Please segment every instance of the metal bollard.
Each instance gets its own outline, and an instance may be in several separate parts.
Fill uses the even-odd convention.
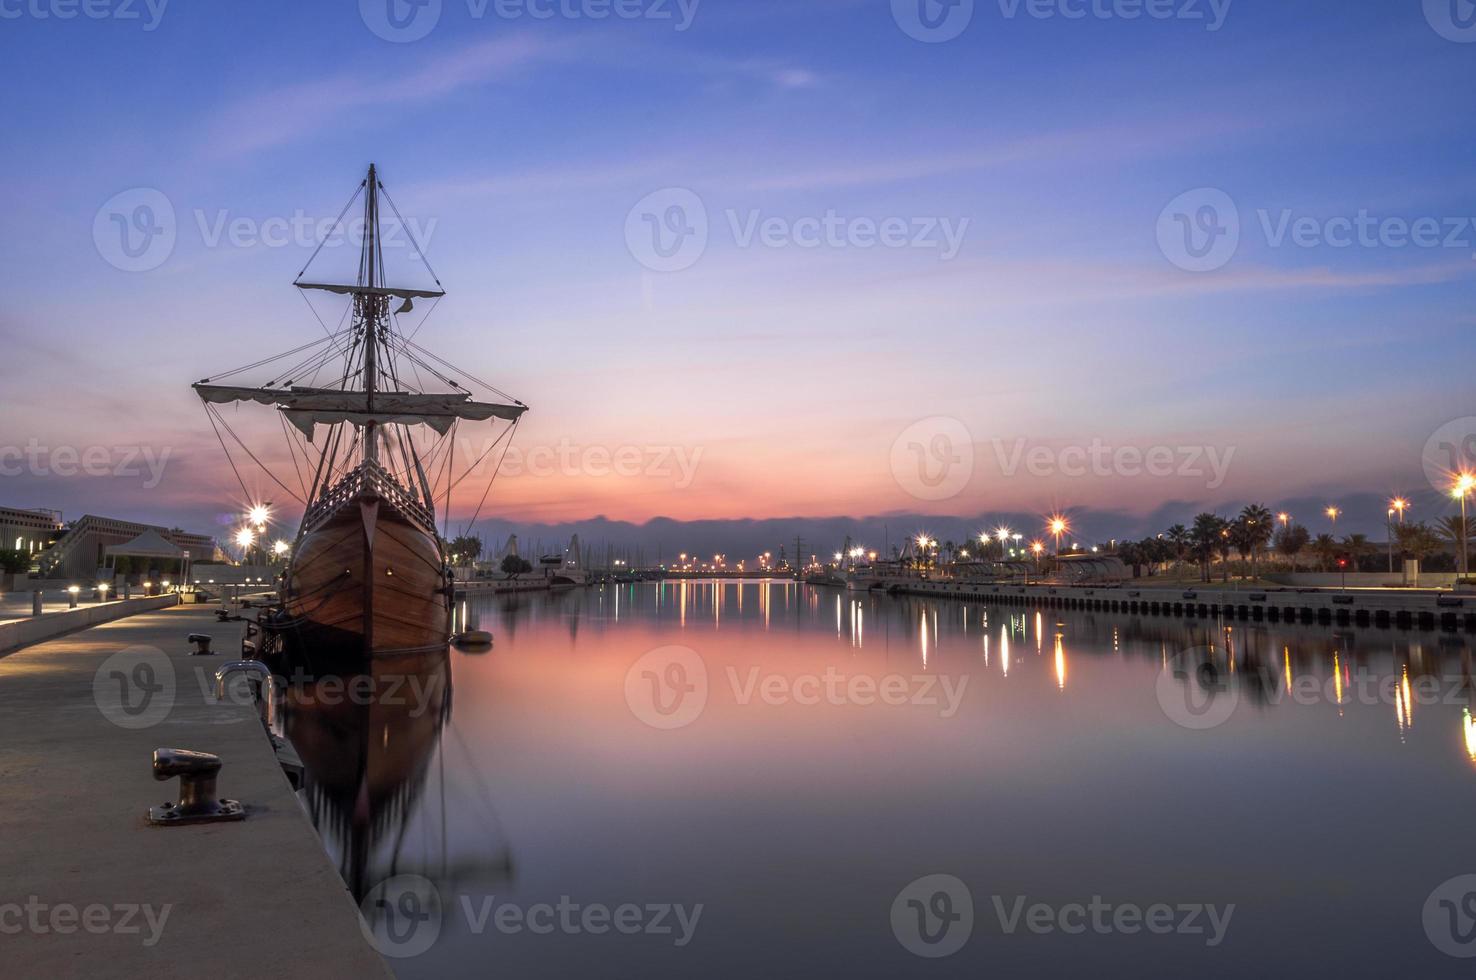
[[[32,616],[40,616],[43,612],[43,590],[33,590]]]
[[[150,808],[148,818],[150,823],[159,826],[242,820],[245,816],[245,808],[239,801],[216,798],[217,778],[222,765],[218,756],[208,753],[181,749],[159,748],[153,753],[152,768],[155,780],[164,781],[176,777],[180,778],[180,792],[178,800]]]
[[[212,636],[208,634],[198,633],[189,633],[186,640],[197,647],[191,656],[210,656],[215,654],[211,648]]]

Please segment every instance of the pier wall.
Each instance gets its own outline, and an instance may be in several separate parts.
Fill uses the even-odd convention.
[[[152,597],[112,601],[104,603],[81,604],[76,608],[0,624],[0,654],[83,629],[143,612],[161,609],[178,604],[180,596],[173,594]]]
[[[1024,585],[896,580],[884,583],[890,593],[953,598],[997,604],[1106,611],[1191,618],[1233,618],[1243,620],[1332,624],[1347,626],[1476,632],[1476,593],[1461,594],[1375,589],[1343,591],[1264,590],[1168,587]]]

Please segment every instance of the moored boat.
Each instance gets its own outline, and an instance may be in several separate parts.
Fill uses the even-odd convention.
[[[438,300],[446,294],[411,236],[415,251],[436,285],[418,289],[387,282],[378,209],[384,189],[372,164],[346,212],[362,193],[364,232],[357,279],[352,283],[302,281],[312,258],[294,283],[300,290],[350,297],[346,328],[287,353],[194,385],[219,436],[221,427],[236,437],[215,406],[252,401],[279,410],[306,508],[281,579],[279,603],[260,619],[264,649],[280,649],[322,659],[388,656],[445,648],[449,642],[454,585],[443,536],[436,526],[436,499],[450,505],[450,491],[471,474],[476,462],[458,475],[454,438],[460,422],[507,422],[506,440],[527,408],[522,402],[476,401],[467,382],[503,394],[424,349],[400,331],[397,318],[412,311],[416,300]],[[290,366],[263,385],[220,385],[222,378],[288,358]],[[335,384],[319,387],[315,380],[326,371],[339,376]],[[421,389],[422,377],[432,378],[440,390]],[[296,498],[290,486],[268,470],[270,478]],[[298,458],[307,461],[312,483],[307,483]]]

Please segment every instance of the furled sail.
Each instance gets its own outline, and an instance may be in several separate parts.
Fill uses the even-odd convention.
[[[444,290],[430,290],[395,287],[370,287],[361,285],[312,283],[296,282],[295,286],[300,289],[320,290],[343,295],[354,295],[395,296],[403,299],[422,298],[437,298],[445,295]]]
[[[315,425],[347,422],[360,427],[371,424],[426,424],[444,435],[455,420],[484,421],[494,418],[515,422],[527,410],[527,406],[474,402],[466,392],[437,393],[375,392],[372,405],[366,392],[331,389],[297,388],[271,389],[197,383],[193,387],[205,402],[217,404],[251,402],[278,407],[290,422],[311,439]]]

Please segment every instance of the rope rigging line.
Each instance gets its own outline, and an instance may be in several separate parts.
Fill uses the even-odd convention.
[[[212,412],[217,420],[233,438],[242,449],[270,479],[296,500],[306,507],[307,503],[271,472],[239,437],[214,406],[206,406]]]
[[[495,481],[500,473],[500,469],[507,450],[511,445],[511,435],[516,429],[521,420],[519,419],[512,424],[508,431],[508,444],[499,460],[498,464],[476,509],[471,520],[466,526],[468,531],[474,525]]]
[[[295,279],[294,284],[298,281],[310,266],[332,235],[333,231],[339,227],[345,214],[364,190],[367,183],[367,178],[359,183],[360,184],[339,214],[329,232],[318,245]]]
[[[265,358],[242,367],[221,373],[210,375],[208,380],[212,379],[217,380],[234,376],[244,372],[302,352],[333,339],[331,337],[318,338],[308,343],[288,351]]]
[[[471,374],[415,343],[407,341],[407,346],[437,362],[449,370],[466,378],[471,381],[508,400],[517,401],[513,396],[494,385]]]
[[[400,213],[392,198],[381,182],[379,185],[379,189],[390,204],[393,212],[415,248],[416,253],[429,272],[438,287],[444,288],[429,262],[428,257],[416,238],[412,230]]]
[[[232,456],[221,435],[215,421],[209,404],[202,402],[204,408],[223,451],[235,475],[242,490],[242,500],[249,502],[253,496],[247,489]]]

